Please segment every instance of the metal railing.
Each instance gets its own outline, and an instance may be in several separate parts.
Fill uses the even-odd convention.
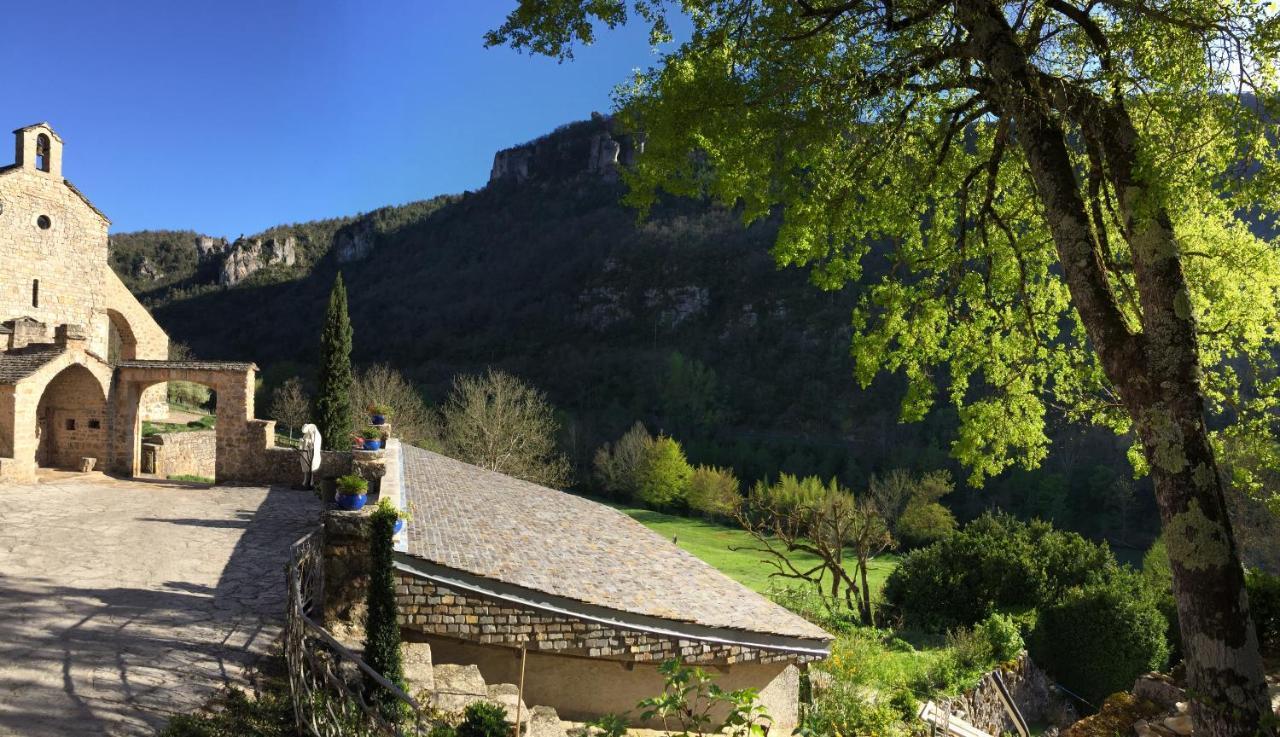
[[[294,543],[286,570],[286,579],[289,591],[284,646],[295,718],[299,733],[316,737],[415,737],[428,734],[436,723],[414,699],[369,666],[357,655],[339,642],[312,618],[324,605],[323,530],[315,530]],[[399,719],[389,719],[388,714],[400,715]]]

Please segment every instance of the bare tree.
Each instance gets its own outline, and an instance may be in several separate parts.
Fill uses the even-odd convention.
[[[806,581],[815,586],[833,601],[843,600],[848,609],[858,612],[863,624],[874,625],[874,617],[868,580],[869,561],[891,546],[893,541],[884,520],[869,501],[857,501],[851,492],[838,486],[834,479],[826,484],[813,477],[801,480],[784,474],[777,484],[758,483],[734,514],[737,523],[756,541],[752,547],[735,547],[769,554],[765,562],[774,569],[770,576]],[[799,564],[794,553],[807,553],[819,559],[815,565]],[[849,551],[854,555],[853,570],[847,568],[845,556]]]
[[[299,378],[295,376],[290,378],[272,392],[271,416],[279,423],[285,425],[288,430],[288,436],[292,441],[294,429],[306,423],[310,418],[310,399],[305,391]]]
[[[394,434],[404,442],[424,447],[439,446],[439,429],[437,420],[425,403],[420,392],[404,378],[402,374],[387,364],[377,364],[356,372],[352,387],[353,427],[363,427],[368,421],[368,411],[371,406],[384,405],[391,408],[390,420]]]
[[[556,440],[559,424],[544,394],[508,373],[491,369],[480,375],[463,375],[455,377],[452,390],[443,408],[443,443],[447,452],[464,461],[492,470],[548,486],[562,486],[569,480],[569,463],[556,447]]]

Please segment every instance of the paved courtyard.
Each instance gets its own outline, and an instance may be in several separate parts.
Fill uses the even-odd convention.
[[[32,486],[4,487],[0,507],[0,735],[34,737],[155,734],[171,714],[192,711],[269,648],[280,632],[284,608],[283,566],[289,545],[313,526],[320,508],[311,494],[283,489],[193,486],[168,482],[129,482],[92,475],[63,474]]]

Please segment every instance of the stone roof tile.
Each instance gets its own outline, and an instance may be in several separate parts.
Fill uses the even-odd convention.
[[[824,641],[832,639],[825,631],[733,580],[617,510],[583,498],[490,471],[405,444],[403,448],[405,493],[414,519],[407,524],[408,554],[431,562],[517,586],[620,611],[706,626]]]
[[[38,371],[42,367],[63,353],[65,349],[61,346],[49,345],[39,345],[0,354],[0,384],[9,385],[15,384]]]

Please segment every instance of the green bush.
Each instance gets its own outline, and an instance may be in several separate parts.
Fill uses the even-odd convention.
[[[513,725],[506,718],[507,713],[504,707],[486,702],[477,702],[466,707],[463,720],[456,729],[456,737],[509,737]]]
[[[1264,653],[1271,655],[1280,653],[1280,578],[1266,573],[1260,570],[1255,569],[1247,572],[1246,581],[1250,611],[1256,628],[1260,646]]]
[[[908,725],[915,719],[915,713],[905,714],[904,709],[907,704],[902,699],[875,699],[870,696],[871,692],[867,689],[848,683],[837,683],[832,687],[819,692],[811,705],[805,712],[801,727],[796,733],[802,737],[826,737],[830,735],[874,735],[878,737],[908,737],[913,733]]]
[[[985,640],[989,643],[992,656],[999,662],[1006,662],[1015,658],[1024,647],[1024,642],[1019,625],[1014,618],[1006,614],[994,613],[977,626],[977,630]]]
[[[404,691],[403,667],[395,590],[395,574],[393,568],[393,547],[394,525],[401,514],[387,499],[381,499],[370,517],[371,536],[370,547],[370,574],[367,592],[367,613],[365,627],[364,658],[370,667]],[[396,723],[405,716],[405,705],[372,679],[368,678],[365,685],[371,700],[389,722]]]
[[[679,443],[668,436],[660,436],[647,447],[640,470],[636,491],[638,501],[648,507],[661,510],[680,509],[686,505],[689,482],[692,470]]]
[[[730,470],[716,467],[700,465],[691,472],[686,499],[689,510],[709,519],[726,519],[731,517],[741,498],[739,481]]]
[[[1165,637],[1170,649],[1170,662],[1175,662],[1181,658],[1182,653],[1180,628],[1177,612],[1176,601],[1172,593],[1172,574],[1163,537],[1158,537],[1143,557],[1141,574],[1146,592],[1150,596],[1165,622]]]
[[[1030,638],[1030,653],[1034,661],[1065,686],[1093,703],[1100,703],[1106,696],[1129,688],[1139,674],[1162,667],[1167,661],[1168,647],[1165,637],[1167,624],[1152,598],[1145,594],[1139,575],[1115,568],[1106,578],[1070,592],[1058,602],[1043,607]]]
[[[906,548],[917,548],[931,544],[954,532],[958,526],[953,514],[939,502],[913,502],[909,504],[897,521],[896,532],[899,543]]]
[[[913,628],[941,633],[958,627],[971,627],[996,612],[1015,614],[1031,611],[1057,599],[1071,589],[1100,579],[1118,567],[1107,547],[1092,543],[1077,534],[1058,530],[1043,521],[1023,522],[1005,514],[985,514],[966,525],[963,529],[924,548],[909,552],[886,581],[883,600]]]
[[[457,737],[457,732],[456,728],[450,725],[441,723],[434,725],[428,734],[428,737]]]

